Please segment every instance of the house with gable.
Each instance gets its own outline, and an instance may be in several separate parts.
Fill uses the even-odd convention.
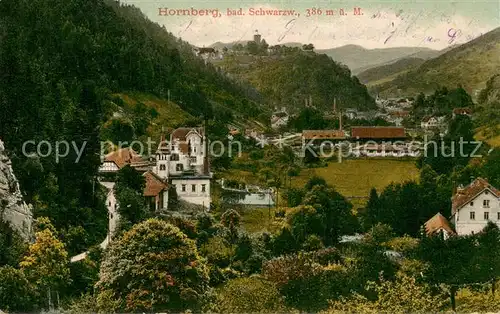
[[[453,118],[454,118],[459,115],[471,116],[472,114],[472,109],[467,107],[462,107],[464,108],[454,108],[453,111],[453,115],[452,113]]]
[[[175,190],[179,198],[187,202],[200,205],[209,208],[211,203],[210,184],[212,177],[210,170],[207,148],[207,140],[205,134],[205,129],[201,127],[194,128],[188,127],[182,127],[173,131],[170,136],[170,142],[166,142],[163,137],[156,152],[156,163],[152,170],[155,175],[165,181]]]
[[[456,233],[453,229],[450,223],[441,213],[437,213],[424,224],[424,230],[427,236],[440,236],[445,240],[452,236],[456,235]]]
[[[143,194],[146,200],[147,205],[151,211],[155,211],[163,209],[168,208],[168,183],[164,180],[151,171],[146,171],[143,175],[145,178],[145,186]]]
[[[434,129],[441,128],[444,124],[445,118],[447,117],[443,116],[439,117],[435,116],[427,116],[423,118],[421,122],[421,128],[424,129]]]
[[[276,112],[271,116],[271,126],[273,129],[277,129],[288,124],[289,120],[289,116],[287,112],[283,110],[282,111]]]
[[[459,187],[452,198],[452,220],[454,223],[456,231],[458,235],[467,235],[477,233],[483,230],[489,220],[500,226],[500,191],[487,182],[484,178],[478,178],[465,187]]]
[[[100,173],[115,173],[127,165],[135,166],[137,164],[141,164],[141,165],[145,162],[140,155],[135,152],[132,148],[128,147],[124,148],[120,148],[105,155],[99,170]]]

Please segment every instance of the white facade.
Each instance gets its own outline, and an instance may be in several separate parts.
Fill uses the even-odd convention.
[[[119,171],[119,167],[117,166],[115,162],[111,161],[104,161],[101,165],[99,169],[99,172],[117,172]]]
[[[175,186],[176,191],[179,198],[187,202],[200,205],[209,208],[211,203],[210,188],[211,175],[206,154],[207,142],[202,128],[180,128],[173,131],[169,142],[161,142],[156,157],[156,163],[153,172],[161,178],[167,180],[169,184]]]
[[[274,129],[276,129],[287,125],[289,121],[289,115],[284,111],[280,111],[282,112],[278,112],[272,115],[271,120],[271,127]]]
[[[468,235],[481,232],[490,220],[500,226],[500,198],[491,189],[486,189],[471,199],[471,200],[457,210],[453,216],[453,220],[455,225],[455,229],[458,235]]]
[[[445,117],[429,117],[431,118],[424,119],[421,123],[421,128],[426,129],[440,128],[443,124],[445,119]]]
[[[179,198],[191,203],[204,206],[205,207],[209,207],[211,201],[210,192],[210,180],[205,178],[185,178],[173,178],[171,181],[171,185],[174,187]]]

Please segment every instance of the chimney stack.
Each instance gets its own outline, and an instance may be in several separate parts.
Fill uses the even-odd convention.
[[[339,115],[339,128],[341,132],[343,128],[342,125],[342,113],[340,110]]]

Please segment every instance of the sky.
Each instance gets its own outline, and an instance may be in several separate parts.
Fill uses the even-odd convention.
[[[271,45],[293,42],[312,43],[316,49],[327,49],[351,44],[362,46],[369,49],[396,47],[426,47],[434,49],[443,49],[450,45],[464,43],[500,26],[500,0],[461,1],[441,0],[417,0],[389,1],[385,0],[369,1],[352,0],[334,1],[303,0],[299,1],[283,0],[262,1],[254,0],[185,1],[177,0],[162,1],[138,0],[121,0],[122,3],[137,6],[153,21],[165,26],[167,30],[196,46],[203,47],[219,42],[247,41],[252,39],[254,34],[258,33]],[[260,10],[292,10],[291,15],[283,16],[272,15],[260,16],[251,13]],[[245,15],[228,15],[228,9],[238,12],[240,8]],[[196,12],[207,10],[203,16],[190,14],[192,9]],[[185,9],[190,15],[177,14],[177,9]],[[359,8],[360,15],[355,15],[355,8]],[[344,9],[344,15],[340,14],[340,9]],[[160,8],[165,9],[160,15]]]

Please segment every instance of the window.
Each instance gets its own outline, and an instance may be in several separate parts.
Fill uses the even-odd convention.
[[[166,169],[166,165],[162,164],[160,166],[160,171],[165,171]]]
[[[498,213],[497,214],[497,220],[500,220],[500,212]]]
[[[489,212],[484,212],[484,220],[489,220]]]
[[[470,206],[474,206],[474,202],[470,202]]]
[[[490,206],[490,201],[488,200],[483,200],[483,207],[485,208],[489,208]]]
[[[206,184],[202,184],[201,190],[202,192],[206,192]]]
[[[183,164],[179,164],[181,163],[177,164],[176,165],[176,171],[183,171]]]
[[[174,161],[178,161],[179,159],[179,155],[177,154],[172,154],[170,158],[170,160]]]
[[[182,192],[186,192],[186,185],[184,184],[182,184]]]
[[[470,220],[475,220],[475,213],[476,212],[472,211],[470,213]]]
[[[192,189],[192,192],[196,192],[196,185],[194,184],[191,185]]]
[[[197,159],[196,156],[192,156],[191,158],[190,156],[190,162],[192,163],[196,163]]]

